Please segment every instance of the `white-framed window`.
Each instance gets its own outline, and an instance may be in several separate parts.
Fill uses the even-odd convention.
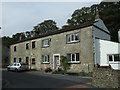
[[[79,63],[80,61],[79,57],[79,53],[70,53],[68,54],[67,55],[68,63]]]
[[[42,46],[45,47],[49,46],[50,44],[50,39],[44,39],[46,40],[42,40]]]
[[[108,61],[111,62],[120,62],[120,54],[113,54],[106,56],[108,57]]]
[[[68,34],[67,37],[67,43],[76,42],[80,41],[79,40],[79,33],[76,33],[72,34]]]
[[[42,63],[49,63],[49,55],[42,55]]]

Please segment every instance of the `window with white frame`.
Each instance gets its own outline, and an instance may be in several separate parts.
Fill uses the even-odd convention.
[[[42,55],[42,63],[49,63],[49,55]]]
[[[67,43],[74,42],[78,42],[79,40],[79,33],[73,33],[75,34],[71,34],[67,35]]]
[[[79,57],[79,53],[69,53],[71,54],[67,54],[68,62],[69,63],[79,63],[80,62]]]
[[[42,40],[42,46],[45,47],[49,46],[50,44],[50,39],[44,39],[46,40]]]
[[[113,62],[118,62],[119,61],[120,63],[120,54],[114,54],[112,55],[108,55],[108,61]]]

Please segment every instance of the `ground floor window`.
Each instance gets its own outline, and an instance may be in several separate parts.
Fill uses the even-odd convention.
[[[22,58],[19,58],[19,62],[22,62]]]
[[[32,64],[36,65],[35,64],[35,58],[32,58]]]
[[[16,58],[14,58],[14,62],[16,62]]]
[[[49,55],[42,55],[42,63],[49,63]]]
[[[79,63],[80,61],[79,57],[79,53],[69,53],[68,55],[67,53],[68,63]]]
[[[26,57],[26,64],[29,64],[29,57]]]
[[[115,62],[120,61],[120,54],[114,54],[112,55],[108,55],[108,61],[109,61],[112,62],[110,61]]]

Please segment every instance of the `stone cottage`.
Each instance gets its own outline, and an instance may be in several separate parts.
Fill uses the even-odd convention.
[[[60,68],[60,56],[66,56],[68,59],[68,63],[70,64],[70,68],[69,71],[72,72],[82,72],[80,71],[88,72],[92,72],[95,63],[94,59],[95,55],[95,49],[94,51],[95,45],[94,46],[95,40],[95,38],[98,38],[106,40],[110,40],[110,34],[108,30],[101,19],[97,18],[94,22],[89,22],[88,24],[80,25],[80,26],[63,29],[45,34],[40,36],[31,38],[24,40],[22,40],[10,46],[10,55],[11,63],[16,62],[23,62],[28,64],[30,69],[43,70],[48,67],[49,67],[54,70],[58,69],[59,66]]]

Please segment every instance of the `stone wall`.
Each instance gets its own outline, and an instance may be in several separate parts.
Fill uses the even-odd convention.
[[[88,72],[92,72],[93,68],[93,43],[92,30],[92,26],[88,26],[90,27],[87,27],[70,31],[62,33],[52,35],[36,39],[30,40],[23,42],[12,45],[11,44],[10,50],[11,48],[10,53],[11,62],[12,64],[15,57],[17,60],[17,62],[19,62],[18,58],[22,58],[22,62],[24,62],[26,61],[26,57],[29,57],[29,64],[32,69],[43,70],[47,67],[49,67],[54,70],[55,70],[54,64],[55,65],[54,55],[59,54],[59,56],[67,56],[68,53],[79,53],[80,57],[79,58],[80,62],[75,63],[71,63],[70,71],[73,72],[82,72],[80,71]],[[74,33],[79,33],[79,42],[69,43],[67,43],[66,38],[66,36]],[[48,47],[42,47],[42,40],[46,40],[44,39],[51,39],[50,44]],[[42,55],[49,55],[49,63],[42,63]],[[33,58],[34,57],[36,61],[36,64],[34,65],[31,64],[31,58]],[[34,49],[30,47],[32,47],[32,43],[33,41],[37,42],[35,43],[36,47]],[[29,43],[29,48],[27,51],[25,47],[26,43]],[[18,51],[14,52],[14,46],[16,46],[17,50]]]
[[[94,68],[93,73],[93,77],[92,84],[94,87],[105,88],[116,88],[120,87],[120,70],[115,70],[104,68]]]

